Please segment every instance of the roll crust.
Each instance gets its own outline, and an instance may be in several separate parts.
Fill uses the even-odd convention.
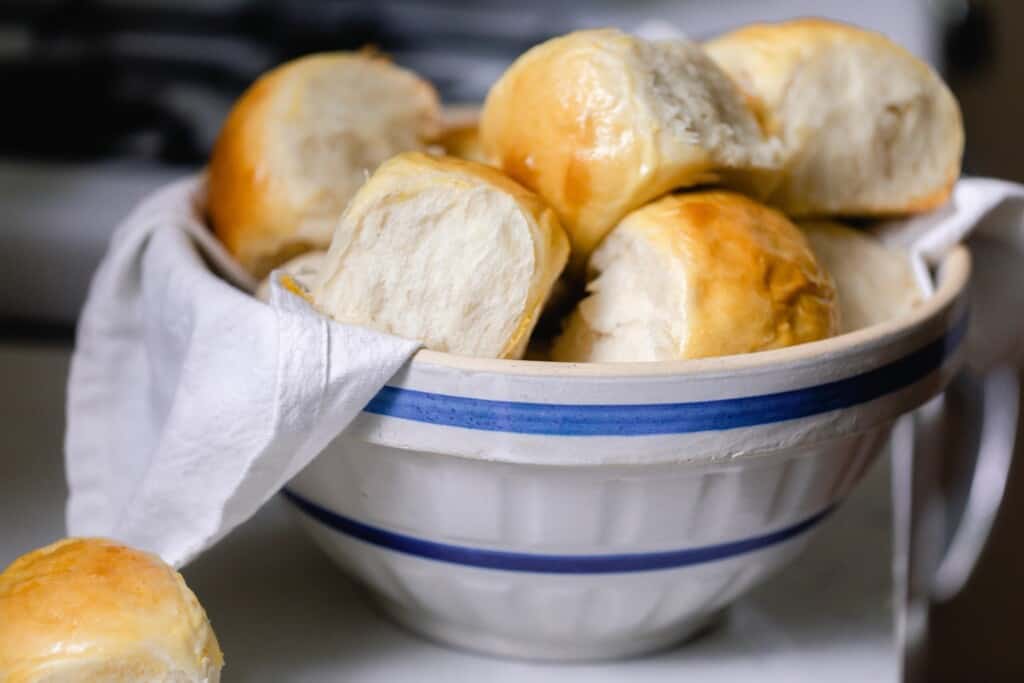
[[[839,307],[833,281],[817,261],[803,235],[783,214],[738,194],[719,190],[669,195],[629,214],[608,236],[591,257],[588,295],[569,317],[563,334],[554,342],[553,360],[579,362],[622,361],[660,361],[728,355],[778,348],[825,338],[840,331]]]
[[[461,106],[461,107],[445,107],[443,127],[437,142],[446,155],[485,164],[491,164],[491,161],[485,152],[479,134],[479,107]]]
[[[19,558],[0,575],[0,678],[8,683],[33,683],[37,681],[69,681],[119,683],[162,681],[180,683],[217,683],[223,659],[216,637],[199,602],[179,574],[156,557],[106,540],[77,538],[60,541]]]

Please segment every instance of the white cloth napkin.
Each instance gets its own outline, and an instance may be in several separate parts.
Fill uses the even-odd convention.
[[[910,251],[923,289],[930,292],[931,278],[927,268],[941,262],[943,255],[956,244],[966,241],[972,254],[971,321],[967,341],[967,362],[975,371],[984,371],[1000,364],[1024,366],[1024,223],[1024,186],[1006,181],[982,178],[964,178],[957,183],[951,201],[935,211],[904,220],[884,222],[873,227],[872,232],[885,244]]]
[[[142,203],[115,232],[107,255],[95,277],[81,318],[69,381],[66,462],[70,496],[67,509],[68,534],[108,536],[154,552],[177,567],[189,561],[250,516],[343,430],[375,393],[415,352],[419,344],[358,327],[335,324],[316,313],[302,300],[275,284],[269,306],[248,295],[253,285],[212,238],[201,220],[202,180],[191,179],[170,186]],[[953,245],[975,232],[975,302],[971,337],[989,363],[1020,354],[1024,298],[1024,187],[999,181],[966,178],[958,184],[951,203],[932,214],[877,226],[876,233],[887,243],[910,250],[924,269]]]
[[[248,518],[333,439],[419,347],[417,343],[354,326],[339,325],[317,314],[300,298],[275,284],[269,306],[211,272],[210,265],[247,290],[253,286],[209,234],[201,219],[202,179],[190,179],[171,185],[141,203],[114,233],[109,250],[93,280],[81,318],[69,378],[65,456],[70,495],[67,507],[68,534],[107,536],[156,553],[173,565],[182,566]]]

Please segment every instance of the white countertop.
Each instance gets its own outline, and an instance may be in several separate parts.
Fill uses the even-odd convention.
[[[888,467],[881,464],[827,523],[795,565],[740,601],[723,624],[691,643],[652,657],[597,665],[547,665],[491,659],[444,649],[407,634],[375,614],[355,589],[290,521],[284,503],[275,499],[254,518],[185,570],[185,577],[207,609],[227,659],[224,682],[419,681],[587,681],[593,683],[628,680],[638,682],[697,680],[709,683],[730,681],[859,683],[897,680],[897,660],[892,640]],[[65,488],[62,469],[64,386],[68,360],[67,349],[0,345],[0,450],[0,566],[62,535]]]

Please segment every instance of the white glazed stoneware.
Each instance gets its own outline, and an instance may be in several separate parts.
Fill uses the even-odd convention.
[[[744,356],[667,363],[586,365],[470,359],[423,351],[369,404],[361,417],[287,487],[301,524],[346,572],[365,585],[387,615],[427,637],[475,650],[518,657],[553,659],[612,658],[653,650],[692,635],[741,594],[793,559],[818,525],[859,480],[886,441],[894,420],[939,393],[958,368],[966,322],[967,251],[958,247],[943,262],[935,295],[904,319],[816,343]]]

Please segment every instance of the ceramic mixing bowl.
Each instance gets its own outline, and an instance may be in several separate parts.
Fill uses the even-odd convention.
[[[939,393],[954,374],[962,354],[970,257],[957,247],[939,268],[937,292],[905,318],[820,342],[756,354],[681,362],[621,364],[568,364],[471,359],[423,351],[372,400],[358,420],[286,488],[303,529],[350,575],[366,587],[383,611],[408,628],[439,641],[495,654],[548,659],[611,658],[657,649],[695,633],[743,593],[792,560],[861,477],[886,442],[894,420]]]

